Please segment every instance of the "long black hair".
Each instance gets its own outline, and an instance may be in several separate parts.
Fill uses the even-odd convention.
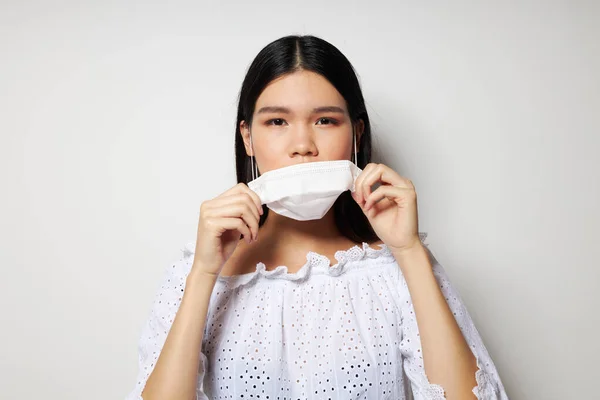
[[[364,168],[371,160],[371,127],[360,85],[353,67],[349,61],[336,47],[324,40],[314,36],[306,35],[304,36],[286,36],[270,43],[261,50],[250,65],[240,90],[235,134],[236,173],[238,183],[248,183],[252,178],[252,170],[250,157],[246,153],[241,132],[240,124],[243,119],[247,126],[251,128],[256,101],[266,86],[274,80],[284,75],[303,70],[310,71],[319,74],[328,80],[345,99],[352,125],[355,128],[361,119],[364,124],[364,131],[360,137],[356,163],[360,168]],[[371,242],[379,240],[365,215],[350,195],[350,190],[339,196],[334,205],[335,222],[342,234],[354,242]],[[268,215],[268,208],[263,206],[264,213],[261,217],[259,227],[264,223]]]

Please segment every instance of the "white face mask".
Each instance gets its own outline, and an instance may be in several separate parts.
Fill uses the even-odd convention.
[[[320,219],[327,213],[341,194],[347,190],[355,191],[354,184],[356,179],[362,170],[349,160],[336,160],[305,163],[298,164],[266,172],[258,178],[248,183],[249,188],[258,194],[262,204],[278,214],[301,221]]]
[[[339,196],[347,190],[355,191],[354,184],[357,177],[362,171],[354,162],[346,160],[324,161],[298,164],[269,171],[257,178],[258,169],[254,162],[254,157],[250,156],[253,181],[248,183],[248,187],[255,192],[267,207],[278,214],[301,221],[320,219],[329,211]],[[354,161],[356,162],[357,156],[356,135],[353,128]],[[250,144],[253,151],[252,137],[250,133]]]

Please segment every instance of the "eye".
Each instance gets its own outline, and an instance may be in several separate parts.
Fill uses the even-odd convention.
[[[285,120],[280,118],[274,118],[276,119],[271,119],[265,122],[266,125],[283,126],[283,125],[285,122]]]
[[[317,119],[317,124],[319,124],[319,122],[323,122],[319,125],[337,125],[339,122],[336,120],[332,118],[324,117]]]

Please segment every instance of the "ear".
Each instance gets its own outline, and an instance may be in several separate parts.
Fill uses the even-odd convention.
[[[253,156],[253,153],[251,143],[250,134],[250,130],[245,121],[246,120],[242,120],[241,122],[240,120],[240,132],[245,147],[246,153],[249,156]]]
[[[355,127],[355,128],[356,141],[357,149],[360,148],[360,141],[364,132],[364,128],[365,126],[364,121],[361,119],[359,119]]]

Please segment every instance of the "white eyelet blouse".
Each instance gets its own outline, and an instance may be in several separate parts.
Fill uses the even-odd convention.
[[[295,273],[289,273],[284,265],[268,272],[263,263],[259,263],[254,272],[240,275],[218,277],[211,295],[201,351],[197,383],[197,399],[289,400],[304,399],[344,400],[353,399],[417,399],[445,399],[443,388],[429,382],[425,373],[417,323],[409,291],[400,269],[389,249],[383,244],[378,250],[364,243],[334,254],[338,264],[331,266],[328,258],[313,252],[308,252],[306,263]],[[139,342],[139,374],[136,386],[126,399],[140,400],[143,388],[157,360],[181,301],[187,277],[193,261],[194,241],[184,248],[182,259],[168,267]],[[452,287],[444,270],[424,242],[427,234],[421,233],[421,238],[432,261],[435,276],[463,334],[476,357],[479,369],[476,375],[477,386],[472,390],[478,399],[508,399],[496,369],[468,312],[459,296]]]

